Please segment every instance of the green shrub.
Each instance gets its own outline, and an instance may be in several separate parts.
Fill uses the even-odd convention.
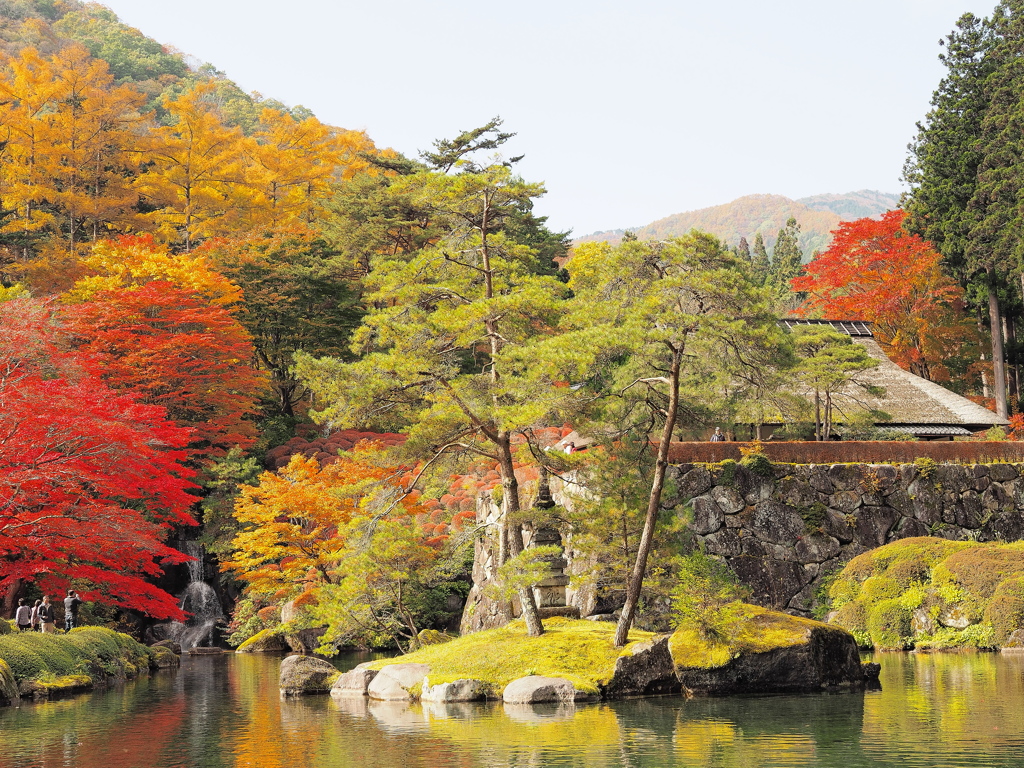
[[[900,649],[908,647],[912,641],[912,630],[911,625],[912,611],[901,604],[898,599],[887,599],[877,603],[868,610],[867,628],[873,645],[880,649]]]
[[[831,585],[829,589],[828,594],[832,607],[836,609],[840,609],[847,604],[857,600],[860,594],[861,585],[856,581],[844,578],[837,578]]]
[[[11,634],[0,637],[0,658],[7,662],[17,680],[34,679],[47,670],[46,664],[42,657],[32,649],[21,634]]]
[[[865,604],[859,601],[847,603],[847,604],[838,609],[831,623],[833,623],[851,632],[867,630],[867,613]]]
[[[1002,583],[996,590],[985,611],[984,620],[992,629],[994,644],[1002,646],[1014,631],[1024,628],[1024,578],[1015,578]]]
[[[899,584],[894,580],[885,576],[872,576],[864,581],[861,588],[861,596],[863,600],[870,603],[899,597],[901,590]]]
[[[892,580],[904,589],[914,584],[928,581],[930,576],[930,567],[922,559],[901,559],[894,562],[887,568],[884,575]]]
[[[810,506],[799,510],[799,513],[804,522],[806,530],[813,532],[821,530],[827,518],[827,508],[822,502],[816,502]]]
[[[774,472],[772,464],[766,455],[762,453],[751,453],[741,459],[740,464],[754,474],[767,478],[773,477]]]
[[[12,623],[5,619],[0,619],[0,635],[4,635],[11,634],[14,630]]]
[[[719,485],[732,487],[735,483],[735,477],[736,469],[738,465],[736,461],[732,459],[726,459],[720,463],[721,470],[721,474],[718,480]]]

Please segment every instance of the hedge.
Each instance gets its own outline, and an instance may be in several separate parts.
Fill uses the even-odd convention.
[[[903,464],[911,463],[920,458],[929,458],[938,463],[954,463],[981,464],[997,462],[1024,463],[1024,442],[1010,441],[942,441],[896,442],[881,441],[773,442],[762,442],[763,452],[771,462],[798,464],[883,463]],[[672,444],[668,459],[672,464],[695,463],[718,463],[728,460],[739,461],[742,456],[740,449],[751,447],[751,443],[733,442],[677,442]]]

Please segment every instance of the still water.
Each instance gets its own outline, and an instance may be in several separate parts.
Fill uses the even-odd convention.
[[[882,655],[882,690],[855,694],[750,697],[689,700],[666,698],[566,707],[503,708],[500,704],[432,706],[333,701],[329,696],[282,701],[276,687],[279,659],[238,655],[186,658],[181,669],[134,682],[115,690],[47,703],[0,709],[0,767],[9,768],[305,768],[351,767],[443,768],[571,766],[575,768],[682,766],[856,768],[860,766],[897,766],[901,768],[1024,767],[1024,656],[973,655]],[[348,658],[338,666],[348,668],[364,658]]]

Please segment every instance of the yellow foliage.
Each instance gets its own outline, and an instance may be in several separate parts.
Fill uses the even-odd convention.
[[[361,443],[355,451],[342,457],[335,463],[321,467],[316,459],[297,454],[279,472],[263,472],[258,486],[243,486],[235,505],[234,516],[245,528],[234,539],[232,557],[221,566],[247,583],[249,596],[264,596],[273,601],[302,592],[306,603],[315,603],[318,586],[338,583],[340,575],[336,571],[346,545],[345,530],[352,518],[365,511],[369,503],[381,492],[399,491],[396,469],[375,463],[380,447],[372,443]],[[412,514],[422,510],[406,497],[401,497],[396,507],[401,513]]]
[[[174,254],[167,245],[155,242],[151,237],[143,236],[101,241],[92,246],[91,252],[81,260],[81,267],[91,273],[77,281],[64,297],[65,302],[76,303],[91,300],[97,293],[139,285],[158,280],[168,281],[178,287],[204,296],[214,305],[229,305],[242,300],[242,291],[216,270],[205,255]]]

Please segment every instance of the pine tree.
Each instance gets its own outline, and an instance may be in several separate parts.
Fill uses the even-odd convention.
[[[800,273],[803,255],[798,242],[800,227],[795,218],[790,217],[783,228],[779,230],[778,236],[774,247],[770,282],[780,291],[790,291],[790,281]]]
[[[764,285],[771,269],[771,261],[762,235],[759,231],[755,237],[751,262],[751,266],[755,282],[759,285]]]

